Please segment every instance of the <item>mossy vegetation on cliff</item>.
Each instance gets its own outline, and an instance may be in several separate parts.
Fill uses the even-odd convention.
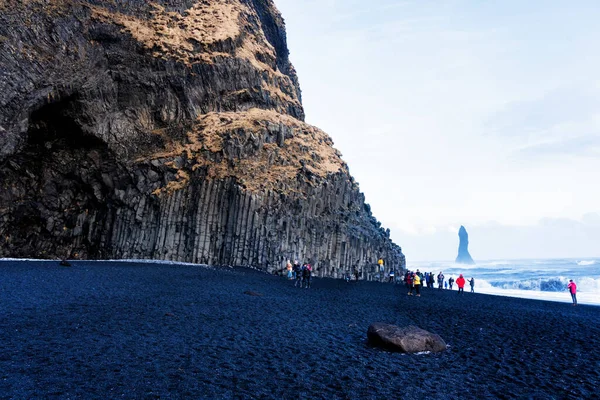
[[[331,138],[322,131],[292,117],[269,110],[255,109],[242,112],[211,113],[200,116],[187,136],[185,141],[168,143],[169,151],[152,154],[152,159],[170,159],[174,157],[184,157],[191,169],[205,168],[207,177],[211,179],[221,179],[232,176],[246,189],[252,191],[275,190],[282,193],[295,188],[295,180],[311,175],[313,184],[322,184],[331,175],[340,172],[348,173],[347,167],[341,158],[341,154],[334,148]],[[171,182],[163,189],[157,189],[154,194],[161,194],[165,188],[169,192],[184,182],[189,182],[189,173],[179,173],[175,182]]]
[[[369,278],[378,257],[384,257],[389,267],[402,268],[405,256],[364,204],[364,198],[327,134],[305,123],[297,76],[288,56],[283,21],[271,0],[178,0],[160,1],[32,0],[0,2],[0,44],[2,51],[0,85],[0,178],[4,190],[0,196],[0,256],[106,258],[153,258],[214,264],[247,265],[269,270],[279,269],[288,257],[312,262],[320,276],[339,276],[356,268]]]

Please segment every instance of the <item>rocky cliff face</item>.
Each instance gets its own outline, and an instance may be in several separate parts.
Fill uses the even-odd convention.
[[[357,268],[368,278],[378,257],[383,256],[388,267],[404,267],[404,256],[373,216],[328,135],[305,122],[296,72],[289,60],[283,21],[271,0],[125,0],[108,2],[96,0],[0,0],[0,245],[0,257],[147,258],[214,264],[253,266],[271,271],[280,268],[287,258],[312,261],[319,276],[336,276]]]
[[[475,264],[475,263],[470,254],[468,250],[469,241],[468,240],[468,234],[465,228],[461,225],[458,232],[459,240],[459,244],[458,253],[457,257],[455,261],[456,263],[465,264]]]

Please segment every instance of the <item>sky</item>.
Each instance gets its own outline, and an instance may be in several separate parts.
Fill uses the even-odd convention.
[[[502,1],[462,0],[274,0],[286,22],[290,57],[299,75],[307,122],[327,132],[343,155],[373,211],[409,260],[452,260],[457,256],[459,226],[464,224],[469,234],[470,252],[474,259],[565,258],[600,257],[600,52],[596,51],[600,42],[600,7],[596,1],[510,0]]]

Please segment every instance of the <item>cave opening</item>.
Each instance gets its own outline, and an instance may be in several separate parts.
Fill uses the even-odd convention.
[[[4,220],[0,225],[0,232],[7,237],[0,253],[10,256],[27,257],[84,257],[97,256],[99,252],[99,230],[106,215],[108,198],[111,191],[103,179],[103,173],[113,177],[117,168],[114,156],[104,141],[83,131],[81,124],[85,122],[85,115],[76,98],[71,96],[43,106],[31,113],[24,143],[20,151],[8,157],[0,166],[0,176],[6,189],[0,196],[0,209],[8,210]]]
[[[101,140],[89,134],[85,134],[78,122],[81,112],[77,110],[76,102],[73,95],[57,102],[47,104],[30,114],[27,136],[27,145],[31,150],[43,147],[47,149],[51,149],[57,145],[60,147],[79,148],[84,148],[88,149],[105,145]]]

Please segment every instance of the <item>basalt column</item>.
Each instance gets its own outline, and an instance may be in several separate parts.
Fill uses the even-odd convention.
[[[288,258],[312,262],[318,275],[338,277],[356,270],[369,280],[378,257],[384,257],[387,268],[404,268],[404,255],[371,213],[357,184],[326,133],[305,123],[298,79],[288,56],[283,20],[271,0],[178,0],[101,2],[92,0],[28,1],[0,0],[0,245],[0,257],[81,258],[140,258],[255,267],[269,271],[281,269]]]

